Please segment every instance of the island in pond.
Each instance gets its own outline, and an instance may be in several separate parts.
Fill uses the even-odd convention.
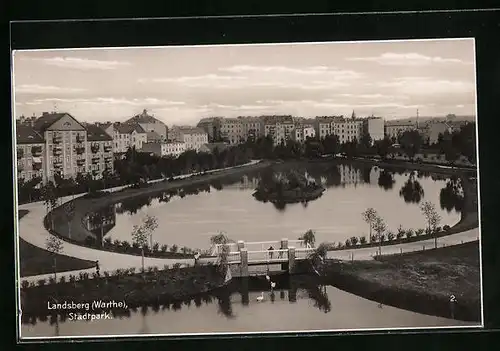
[[[304,203],[321,197],[326,188],[319,184],[313,179],[309,179],[305,173],[305,175],[293,170],[286,173],[267,173],[261,176],[259,183],[253,194],[254,198],[259,201],[266,202],[287,204],[294,203]]]

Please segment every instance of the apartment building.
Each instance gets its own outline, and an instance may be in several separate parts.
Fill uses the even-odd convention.
[[[170,142],[180,142],[185,144],[185,150],[194,150],[199,151],[203,145],[208,143],[208,135],[202,128],[183,126],[176,126],[171,129],[171,133],[169,133]]]
[[[337,117],[329,116],[320,116],[315,118],[314,124],[316,132],[316,135],[321,139],[325,138],[328,135],[330,135],[334,133],[333,128],[332,128],[334,124],[334,119]]]
[[[244,141],[249,140],[254,140],[263,135],[263,131],[262,128],[263,124],[261,120],[257,117],[238,117],[238,119],[242,122],[243,130],[243,137]]]
[[[241,143],[246,140],[244,128],[244,124],[242,120],[237,118],[224,118],[221,123],[221,138],[231,144],[237,144]]]
[[[384,139],[384,120],[380,117],[369,117],[364,120],[364,128],[363,133],[369,134],[372,140],[372,143],[378,140],[380,140]]]
[[[167,140],[168,130],[167,126],[162,122],[156,118],[152,115],[148,114],[148,112],[145,108],[142,113],[135,116],[125,121],[124,124],[138,125],[146,132],[155,132],[160,136],[163,141]]]
[[[148,135],[142,126],[138,124],[134,124],[124,123],[117,122],[110,125],[105,129],[106,133],[112,137],[114,145],[114,152],[118,153],[122,153],[127,151],[130,147],[134,147],[138,150],[142,148],[142,144],[148,141]]]
[[[313,138],[316,136],[316,132],[314,126],[310,125],[304,125],[298,124],[300,125],[296,125],[296,126],[293,133],[293,138],[296,142],[300,142],[300,143],[304,142],[309,138]]]
[[[87,156],[86,163],[88,166],[88,170],[94,179],[101,179],[104,173],[112,174],[114,171],[113,157],[114,153],[114,145],[113,138],[98,126],[90,124],[86,124],[85,127],[87,131]],[[84,168],[80,168],[80,172],[84,172]]]
[[[331,128],[332,134],[337,135],[340,143],[350,142],[355,140],[359,141],[363,134],[363,128],[364,122],[362,119],[354,118],[338,118],[338,117],[333,120]]]
[[[219,141],[221,137],[221,128],[222,122],[224,118],[220,117],[209,117],[207,118],[203,118],[198,122],[197,127],[203,129],[207,134],[209,142]]]
[[[34,128],[43,138],[45,142],[44,154],[45,162],[44,174],[47,179],[53,180],[55,175],[66,178],[75,177],[78,173],[87,171],[86,151],[87,143],[87,132],[84,126],[68,113],[49,113],[45,112],[35,122]]]
[[[392,121],[386,121],[385,124],[385,135],[389,137],[390,138],[395,138],[397,139],[400,135],[406,131],[416,130],[418,125],[414,122],[407,121],[403,120],[403,121],[394,120]]]
[[[148,142],[143,144],[141,152],[147,152],[152,153],[160,157],[168,157],[166,156],[176,157],[180,156],[182,153],[186,151],[186,144],[183,142]]]
[[[18,123],[16,124],[17,162],[17,173],[18,179],[22,179],[26,181],[39,177],[43,180],[45,178],[44,173],[45,163],[44,165],[45,142],[42,136],[31,126]]]
[[[292,116],[263,116],[262,119],[263,131],[265,137],[270,136],[273,140],[274,145],[276,145],[284,143],[288,140],[292,140],[294,136],[293,132],[295,128],[295,124]]]

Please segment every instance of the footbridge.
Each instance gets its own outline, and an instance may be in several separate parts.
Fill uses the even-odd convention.
[[[303,240],[294,240],[282,239],[278,241],[249,242],[239,241],[235,243],[219,244],[215,245],[212,249],[212,256],[219,258],[224,252],[229,266],[237,265],[238,276],[247,277],[250,275],[248,266],[271,265],[280,267],[282,271],[295,272],[295,266],[297,261],[306,260],[316,250]]]

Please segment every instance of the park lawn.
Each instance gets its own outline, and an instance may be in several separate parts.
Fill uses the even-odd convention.
[[[438,315],[449,318],[450,300],[454,300],[455,305],[455,317],[459,319],[479,321],[480,317],[481,301],[480,265],[478,241],[471,243],[399,255],[381,256],[377,260],[367,261],[340,262],[330,261],[326,268],[326,275],[332,280],[332,284],[366,298],[422,313]]]
[[[20,238],[19,239],[19,258],[20,276],[25,277],[43,274],[53,273],[53,258],[49,252],[33,245]],[[62,272],[76,270],[86,269],[94,267],[95,263],[92,261],[80,259],[60,254],[57,254],[57,271]],[[20,219],[29,212],[26,210],[19,210],[19,219]]]

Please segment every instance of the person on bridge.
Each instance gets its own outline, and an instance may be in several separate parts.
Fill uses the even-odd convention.
[[[271,245],[268,250],[269,250],[269,255],[270,259],[273,259],[273,253],[274,249]]]

